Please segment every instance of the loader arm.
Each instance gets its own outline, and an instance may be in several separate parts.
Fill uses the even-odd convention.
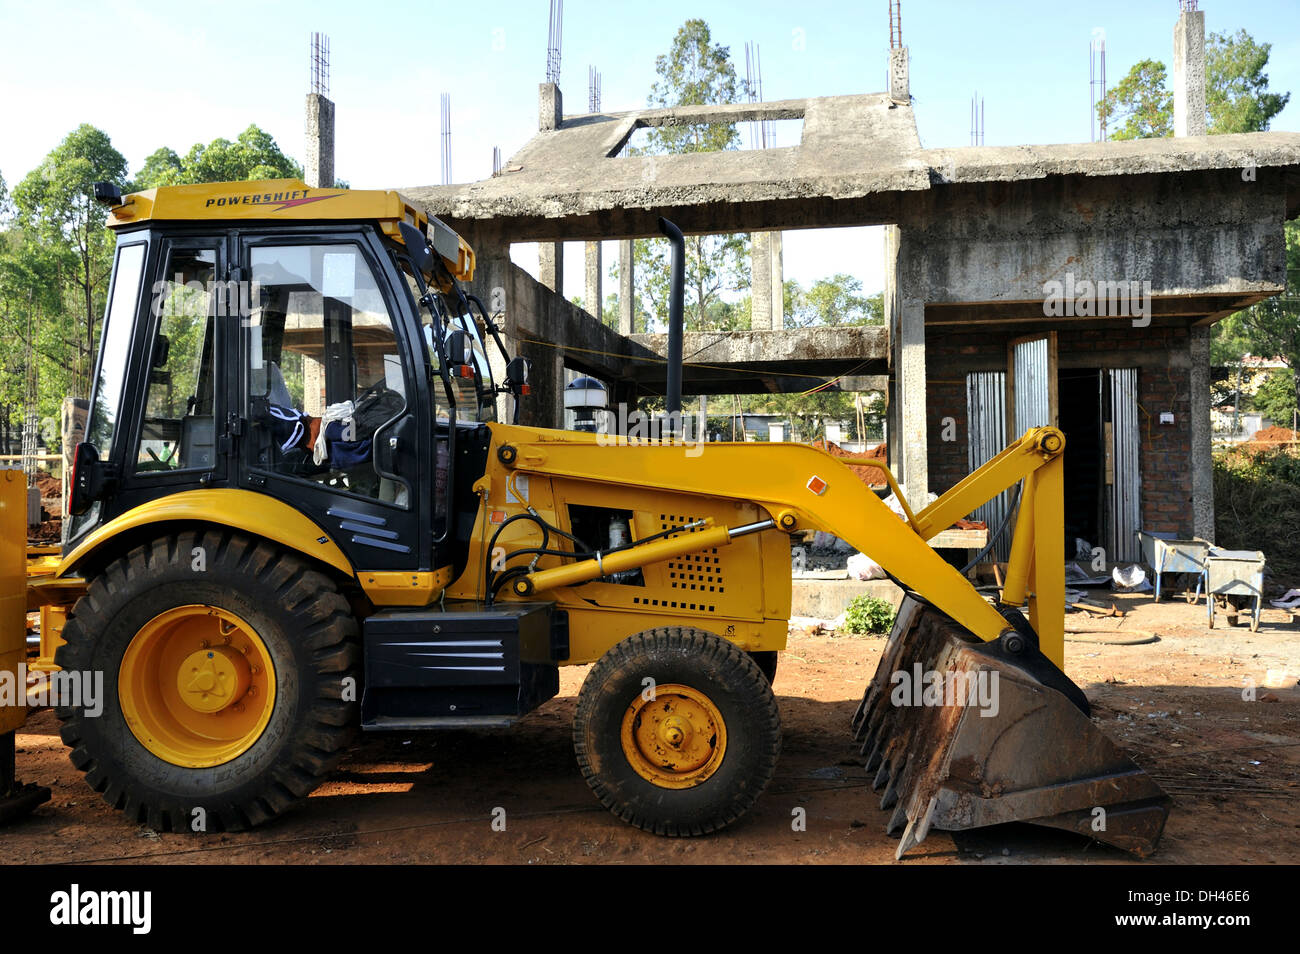
[[[832,457],[815,448],[799,444],[709,444],[696,454],[681,445],[616,441],[621,454],[610,454],[612,437],[598,441],[570,434],[557,441],[552,433],[493,424],[494,435],[517,471],[744,499],[765,507],[780,530],[816,529],[829,532],[871,556],[895,578],[987,643],[996,640],[1010,628],[1007,621],[962,575],[927,544],[927,539],[1021,479],[1026,479],[1004,601],[1017,605],[1029,594],[1032,625],[1040,629],[1040,648],[1056,666],[1061,667],[1064,605],[1061,457],[1065,439],[1056,428],[1036,428],[915,516],[904,502],[911,533],[901,527],[899,519],[845,463],[881,465],[879,461]],[[665,559],[661,548],[645,546],[643,564]],[[548,571],[538,571],[533,582],[543,589]],[[897,485],[886,469],[885,475],[902,501]]]

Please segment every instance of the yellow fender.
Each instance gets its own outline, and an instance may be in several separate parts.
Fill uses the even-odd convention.
[[[350,577],[354,576],[354,568],[337,544],[315,523],[296,509],[268,495],[240,489],[221,488],[180,492],[143,504],[99,527],[87,536],[74,550],[61,560],[55,573],[56,578],[73,572],[82,561],[125,531],[151,524],[175,521],[203,522],[227,527],[271,540],[312,558],[320,560]]]

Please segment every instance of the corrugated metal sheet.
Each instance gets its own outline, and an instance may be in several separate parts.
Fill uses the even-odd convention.
[[[1139,557],[1136,531],[1141,528],[1141,507],[1140,440],[1137,400],[1137,368],[1108,369],[1111,415],[1110,473],[1113,478],[1110,488],[1109,512],[1106,521],[1111,537],[1107,544],[1107,553],[1112,561],[1123,562],[1137,561]]]
[[[976,372],[967,374],[968,469],[971,473],[1001,452],[1006,447],[1006,372]],[[991,534],[997,530],[1005,516],[1008,504],[1008,494],[1004,492],[980,507],[972,514],[972,518],[986,522]],[[995,545],[991,555],[1001,562],[1009,557],[1010,535],[1010,530]]]
[[[1013,364],[1015,377],[1015,394],[1014,423],[1017,437],[1030,428],[1052,424],[1050,408],[1050,390],[1048,354],[1048,341],[1046,337],[1018,343],[1014,346]]]

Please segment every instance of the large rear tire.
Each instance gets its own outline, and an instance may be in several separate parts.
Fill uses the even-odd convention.
[[[358,669],[357,626],[347,602],[330,579],[300,558],[266,542],[216,530],[175,534],[138,547],[96,575],[66,624],[56,661],[65,672],[103,673],[102,712],[90,712],[85,705],[57,709],[73,763],[110,806],[158,831],[240,830],[268,821],[311,792],[338,762],[355,728]]]
[[[770,782],[780,753],[781,733],[778,709],[767,677],[750,656],[719,636],[688,628],[663,628],[634,635],[614,646],[592,667],[580,692],[574,723],[575,750],[582,773],[598,799],[618,817],[640,829],[667,836],[698,836],[723,829],[744,815]]]

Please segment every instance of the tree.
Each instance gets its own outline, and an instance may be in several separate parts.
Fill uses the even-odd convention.
[[[132,185],[132,191],[142,191],[160,186],[179,182],[182,172],[182,162],[177,153],[169,147],[161,147],[147,157],[144,165],[137,174]]]
[[[1162,62],[1147,59],[1135,64],[1119,84],[1107,92],[1097,107],[1098,120],[1107,125],[1121,119],[1124,125],[1110,134],[1110,139],[1123,140],[1170,136],[1173,132],[1173,108],[1172,95],[1166,87],[1167,71]]]
[[[1254,407],[1275,425],[1289,428],[1293,425],[1297,408],[1298,394],[1295,371],[1289,369],[1270,371],[1252,398]]]
[[[883,323],[883,294],[868,297],[861,295],[862,284],[859,279],[844,273],[838,273],[828,279],[818,279],[806,292],[794,281],[786,281],[786,327],[862,325]]]
[[[1267,131],[1271,121],[1288,104],[1290,93],[1270,93],[1268,76],[1264,71],[1269,59],[1271,44],[1257,44],[1244,29],[1233,35],[1211,34],[1206,52],[1207,102],[1209,129],[1212,133]]]
[[[744,85],[738,80],[727,47],[713,42],[707,22],[691,18],[677,31],[669,51],[656,59],[657,78],[647,99],[650,107],[663,108],[689,105],[738,103]],[[749,246],[748,235],[687,235],[685,269],[686,298],[684,320],[687,327],[700,330],[725,330],[726,323],[735,320],[734,308],[719,309],[723,293],[749,286]],[[734,149],[739,143],[739,135],[732,122],[651,127],[645,147],[629,151],[637,155],[679,154]],[[666,316],[669,285],[669,244],[664,240],[641,240],[633,243],[637,295],[649,299],[652,313]]]
[[[206,145],[196,143],[182,159],[169,147],[159,148],[147,158],[134,183],[134,189],[145,189],[168,185],[284,178],[302,178],[303,170],[297,162],[283,153],[271,135],[252,123],[232,142],[221,137]]]
[[[93,199],[93,183],[104,181],[125,187],[127,161],[112,145],[107,133],[84,123],[66,137],[13,191],[19,227],[50,254],[63,285],[76,289],[81,345],[75,361],[74,388],[82,394],[87,390],[95,346],[95,333],[103,303],[104,288],[111,270],[112,238],[104,224],[104,210]],[[71,263],[62,262],[61,249],[70,253]]]
[[[1242,355],[1249,353],[1261,357],[1281,359],[1293,373],[1300,367],[1300,224],[1292,220],[1285,225],[1286,255],[1286,288],[1280,296],[1267,299],[1232,315],[1215,326],[1215,337],[1212,341],[1211,362],[1229,364],[1239,361]],[[1300,376],[1292,373],[1291,379],[1294,400],[1300,401]]]
[[[1243,29],[1235,34],[1210,33],[1206,48],[1206,87],[1207,129],[1210,134],[1238,133],[1268,130],[1271,121],[1287,104],[1291,94],[1269,92],[1266,70],[1272,44],[1259,44]],[[1134,65],[1119,84],[1109,91],[1097,107],[1098,117],[1106,122],[1119,121],[1123,123],[1109,138],[1118,140],[1172,136],[1173,132],[1173,97],[1167,86],[1167,70],[1163,62],[1147,59]]]

